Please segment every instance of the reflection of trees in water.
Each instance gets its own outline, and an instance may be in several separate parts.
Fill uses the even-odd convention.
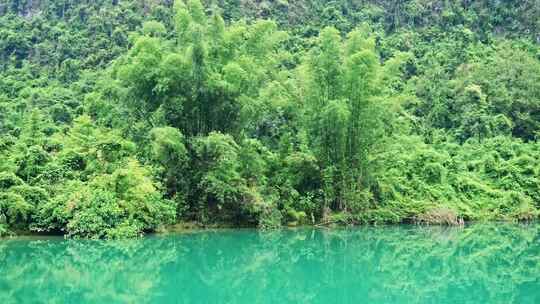
[[[540,287],[537,277],[540,272],[538,256],[538,225],[524,229],[516,225],[497,224],[492,225],[479,225],[463,228],[423,227],[400,227],[364,228],[353,230],[313,230],[285,231],[254,234],[248,233],[239,244],[234,233],[214,239],[210,236],[198,239],[200,243],[186,246],[197,250],[188,258],[193,259],[190,264],[201,266],[188,268],[194,270],[195,276],[180,274],[177,281],[188,285],[191,277],[200,278],[200,285],[213,293],[212,298],[226,299],[233,303],[238,297],[255,302],[268,302],[268,299],[289,300],[293,302],[341,302],[373,300],[384,302],[401,301],[409,303],[447,299],[461,303],[475,303],[479,301],[533,303],[538,302],[538,292],[522,293],[529,286]],[[230,246],[236,242],[237,248]]]
[[[71,303],[143,303],[148,301],[149,297],[161,283],[160,268],[177,258],[175,244],[163,239],[153,238],[148,240],[108,241],[37,240],[33,241],[5,240],[0,242],[0,257],[2,261],[0,268],[0,303]]]
[[[319,303],[372,301],[387,302],[441,302],[443,298],[455,303],[475,303],[479,301],[534,303],[538,302],[538,292],[522,293],[528,286],[540,288],[540,283],[536,279],[540,273],[538,260],[539,244],[535,240],[538,234],[538,225],[525,229],[516,225],[496,224],[492,225],[479,225],[463,228],[425,227],[401,227],[363,228],[352,230],[305,230],[252,233],[246,232],[223,234],[215,238],[210,234],[187,240],[186,247],[193,248],[185,271],[177,273],[176,281],[182,286],[201,286],[200,293],[225,302],[255,302],[315,302]],[[184,301],[190,302],[189,294]]]
[[[7,303],[14,302],[28,292],[54,302],[80,301],[115,303],[143,302],[184,303],[214,302],[219,303],[337,303],[368,302],[439,303],[445,301],[455,303],[499,302],[540,303],[539,293],[540,255],[539,225],[488,224],[458,228],[436,227],[366,227],[350,230],[320,230],[306,229],[265,232],[246,230],[195,233],[120,242],[68,241],[0,241],[1,274],[0,279],[0,301]]]

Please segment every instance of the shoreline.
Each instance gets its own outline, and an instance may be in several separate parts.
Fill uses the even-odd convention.
[[[48,240],[52,239],[71,240],[100,240],[104,241],[127,240],[133,240],[151,237],[172,235],[179,234],[188,234],[204,232],[221,232],[233,230],[256,230],[262,232],[269,232],[285,230],[315,229],[320,230],[337,230],[361,228],[369,227],[374,228],[407,227],[428,228],[440,227],[441,228],[464,228],[479,224],[503,224],[526,225],[540,223],[540,220],[536,219],[537,220],[523,221],[495,220],[479,221],[470,221],[464,222],[458,225],[438,224],[424,224],[404,222],[400,223],[374,224],[352,224],[346,225],[342,224],[318,225],[285,225],[278,228],[270,229],[261,229],[254,226],[239,226],[223,224],[219,224],[204,226],[199,223],[191,222],[178,223],[174,225],[168,226],[156,231],[143,234],[141,236],[133,238],[119,238],[115,239],[99,238],[72,238],[66,237],[66,234],[58,233],[53,233],[33,232],[27,231],[17,234],[0,236],[0,241],[7,240]]]

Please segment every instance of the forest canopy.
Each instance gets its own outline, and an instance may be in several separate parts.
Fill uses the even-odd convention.
[[[135,237],[179,223],[194,222],[204,226],[251,226],[267,229],[288,225],[413,223],[426,224],[456,224],[466,221],[497,220],[526,221],[540,217],[540,79],[540,8],[536,0],[496,2],[491,1],[385,0],[357,1],[208,1],[190,0],[160,1],[69,1],[7,0],[0,7],[0,235],[29,232],[60,233],[70,237],[109,238]]]

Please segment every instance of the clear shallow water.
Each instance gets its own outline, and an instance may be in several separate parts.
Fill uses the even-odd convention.
[[[344,230],[301,229],[264,232],[253,230],[233,230],[158,236],[126,241],[102,241],[50,239],[0,239],[0,303],[444,303],[540,303],[540,225],[489,224],[457,228],[404,226],[386,227],[366,227]]]

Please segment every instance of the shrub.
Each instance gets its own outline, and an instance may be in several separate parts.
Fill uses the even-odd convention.
[[[21,185],[24,183],[23,180],[14,174],[10,172],[0,172],[0,190],[6,190],[13,186]]]
[[[19,185],[11,188],[9,192],[15,193],[21,196],[27,202],[31,204],[35,207],[42,203],[46,202],[49,198],[49,196],[45,189],[40,187],[25,185]]]
[[[87,183],[76,181],[67,183],[61,191],[62,193],[40,207],[37,224],[34,230],[59,230],[64,232],[70,237],[101,238],[133,237],[141,235],[145,232],[154,231],[161,226],[174,223],[176,215],[176,207],[173,201],[163,199],[156,185],[152,180],[149,171],[140,165],[137,161],[131,160],[122,169],[118,169],[111,174],[103,174],[95,177]]]
[[[118,225],[122,218],[124,211],[119,205],[114,193],[97,189],[92,189],[86,193],[78,203],[76,209],[73,213],[66,226],[66,230],[69,236],[83,237],[102,238],[106,236],[108,231]]]
[[[48,153],[38,146],[32,146],[27,149],[27,151],[17,159],[18,166],[17,175],[22,177],[25,181],[29,182],[32,178],[36,177],[43,172],[45,167],[46,163],[50,161],[50,157]]]
[[[196,160],[195,166],[196,176],[194,180],[199,193],[197,198],[202,209],[203,213],[212,212],[216,212],[224,209],[234,213],[240,209],[238,203],[242,201],[243,194],[247,189],[246,182],[241,176],[239,169],[238,155],[239,149],[232,136],[214,132],[206,137],[196,139],[193,144]]]
[[[282,223],[282,215],[280,211],[276,208],[273,206],[269,205],[264,208],[263,209],[259,216],[258,225],[259,229],[275,229],[281,227]]]
[[[30,217],[34,211],[34,207],[26,201],[21,195],[9,192],[0,193],[0,215],[2,215],[6,218],[5,223],[10,226],[17,225],[21,228],[27,227]]]

